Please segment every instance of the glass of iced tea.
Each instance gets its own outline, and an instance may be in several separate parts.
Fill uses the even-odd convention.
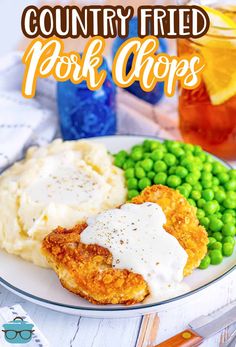
[[[203,6],[210,18],[211,25],[207,34],[201,38],[195,40],[189,39],[178,39],[178,55],[192,54],[196,52],[200,54],[204,57],[206,65],[200,86],[194,90],[181,89],[179,95],[179,108],[180,130],[185,141],[188,142],[201,145],[204,149],[221,157],[227,159],[236,159],[236,5],[232,5],[234,0],[229,1],[225,0],[210,6]],[[188,2],[182,0],[181,4],[187,4]]]

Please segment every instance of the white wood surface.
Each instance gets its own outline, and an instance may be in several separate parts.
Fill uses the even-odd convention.
[[[21,304],[51,343],[52,347],[136,347],[138,334],[141,323],[141,318],[111,319],[92,319],[68,315],[52,311],[30,303],[16,296],[1,286],[0,287],[0,307],[7,306],[11,306],[17,303]],[[158,343],[177,333],[186,327],[188,322],[203,314],[207,314],[236,299],[236,272],[230,273],[230,275],[193,297],[186,303],[166,311],[159,313],[160,323],[157,339],[153,343]],[[218,347],[236,327],[236,326],[231,326],[202,344],[203,347]],[[141,347],[147,347],[147,340],[145,340]]]

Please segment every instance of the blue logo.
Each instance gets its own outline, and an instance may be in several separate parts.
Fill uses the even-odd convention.
[[[5,339],[8,343],[15,344],[25,344],[31,341],[33,334],[34,330],[32,330],[34,326],[34,325],[24,320],[23,318],[19,317],[15,317],[13,321],[9,322],[10,323],[3,324],[3,331],[5,335]]]

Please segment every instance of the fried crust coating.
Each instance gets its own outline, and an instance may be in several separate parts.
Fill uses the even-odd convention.
[[[80,242],[80,233],[87,227],[87,223],[80,224],[69,230],[59,227],[51,233],[43,240],[42,251],[51,266],[57,274],[63,286],[70,291],[83,297],[95,304],[125,304],[129,305],[141,302],[149,293],[148,286],[141,275],[129,271],[125,269],[116,269],[112,267],[112,254],[105,248],[95,245],[86,245]]]
[[[139,204],[147,202],[158,203],[162,208],[166,216],[167,222],[164,226],[166,231],[176,237],[182,247],[184,248],[188,255],[188,259],[184,271],[184,276],[191,274],[194,269],[198,267],[201,261],[207,252],[207,246],[208,240],[207,233],[204,227],[200,226],[196,214],[196,209],[188,203],[188,201],[177,191],[162,185],[154,185],[145,189],[144,189],[140,195],[132,199],[132,203]]]
[[[141,275],[129,271],[125,269],[116,269],[112,267],[112,255],[106,248],[96,245],[86,245],[80,242],[80,234],[87,227],[86,223],[76,225],[73,229],[58,228],[51,233],[43,240],[42,251],[51,266],[57,274],[63,286],[70,291],[83,297],[95,304],[133,304],[142,302],[149,293],[148,285]],[[207,234],[204,228],[199,225],[195,210],[179,192],[165,186],[159,185],[155,185],[145,189],[141,194],[132,200],[132,203],[139,204],[146,202],[158,203],[162,207],[167,219],[165,230],[177,238],[182,247],[187,251],[188,259],[184,271],[185,276],[190,274],[195,268],[199,266],[201,260],[206,254],[208,241]]]

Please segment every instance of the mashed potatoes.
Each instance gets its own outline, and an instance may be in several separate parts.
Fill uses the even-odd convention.
[[[17,163],[3,173],[0,179],[0,246],[10,253],[18,255],[41,266],[47,266],[47,262],[40,252],[41,242],[48,233],[58,226],[69,228],[91,216],[107,209],[118,206],[124,203],[126,199],[126,191],[123,172],[112,164],[112,159],[103,145],[94,142],[84,141],[78,141],[64,142],[57,140],[46,147],[29,149],[24,160]]]

